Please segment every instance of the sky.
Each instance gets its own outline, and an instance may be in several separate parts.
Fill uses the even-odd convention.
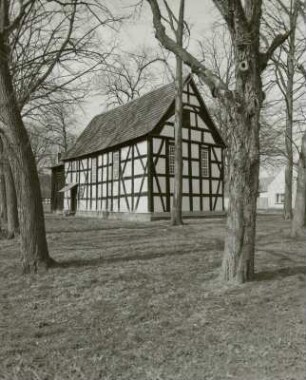
[[[121,49],[128,52],[144,46],[153,49],[157,47],[157,42],[155,38],[151,11],[146,1],[144,3],[140,11],[129,19],[123,22],[118,33],[116,33],[116,38]],[[220,17],[211,0],[186,0],[185,5],[185,18],[191,29],[191,36],[189,46],[190,52],[195,51],[197,45],[197,41],[211,33],[211,29],[214,23],[220,21]],[[78,129],[79,131],[83,130],[93,117],[98,114],[104,112],[105,108],[104,104],[105,102],[102,95],[88,97],[82,106],[82,111],[80,115]],[[113,0],[113,5],[112,12],[116,15],[132,14],[135,8],[135,4],[138,0]],[[173,7],[172,9],[176,12],[179,2],[178,0],[169,0],[169,4]],[[110,34],[107,38],[113,38]]]

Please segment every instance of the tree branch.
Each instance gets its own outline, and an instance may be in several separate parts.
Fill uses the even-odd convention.
[[[275,37],[267,51],[268,52],[262,53],[260,53],[260,61],[261,71],[265,70],[265,69],[267,66],[268,62],[272,57],[273,54],[277,48],[285,42],[291,33],[291,31],[287,32],[288,33],[278,35]]]
[[[169,50],[182,59],[184,63],[190,67],[192,72],[198,75],[203,81],[210,89],[214,97],[224,97],[231,98],[231,93],[223,81],[218,76],[213,73],[208,69],[198,60],[194,57],[185,49],[181,47],[172,39],[167,35],[164,25],[162,23],[162,17],[160,9],[157,0],[147,0],[151,8],[153,16],[153,22],[155,29],[156,33],[156,37],[162,44],[165,48]]]

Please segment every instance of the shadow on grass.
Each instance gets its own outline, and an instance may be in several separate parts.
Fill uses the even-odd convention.
[[[292,267],[279,268],[274,270],[269,270],[260,272],[255,275],[255,281],[267,281],[279,278],[283,278],[292,276],[300,274],[304,276],[306,272],[306,268],[305,264],[300,266]]]
[[[52,267],[61,268],[70,268],[87,267],[100,266],[106,264],[122,263],[126,262],[137,261],[144,261],[175,256],[182,256],[192,254],[196,252],[199,253],[197,247],[197,250],[178,250],[162,253],[164,252],[154,252],[139,254],[133,254],[126,256],[101,257],[89,259],[75,259],[64,261],[58,262]],[[205,246],[205,250],[212,251],[221,251],[223,248],[223,240],[215,240],[215,242],[209,246]]]

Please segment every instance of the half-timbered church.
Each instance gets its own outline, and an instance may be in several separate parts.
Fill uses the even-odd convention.
[[[171,210],[174,178],[174,128],[175,84],[171,83],[153,91],[135,100],[99,115],[92,120],[63,159],[64,164],[65,186],[60,191],[64,193],[64,212],[85,215],[109,217],[134,217],[148,220],[168,214]],[[191,76],[188,76],[184,83],[183,102],[183,127],[182,131],[183,141],[182,149],[183,155],[183,191],[182,206],[183,212],[198,214],[219,211],[224,209],[223,188],[223,155],[224,143],[212,120]]]

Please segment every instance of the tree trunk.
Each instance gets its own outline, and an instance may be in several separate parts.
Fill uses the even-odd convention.
[[[254,123],[254,129],[251,139],[247,135],[248,125],[242,121],[240,125],[232,126],[233,130],[240,130],[239,134],[233,136],[230,155],[228,184],[229,192],[229,203],[225,244],[222,268],[222,277],[226,281],[241,283],[254,279],[254,267],[256,224],[256,206],[258,190],[259,158],[259,140],[256,135],[256,129],[260,127]]]
[[[259,49],[259,40],[256,36],[256,28],[259,36],[259,23],[253,25],[253,35],[249,35],[247,30],[241,29],[238,24],[232,33],[235,56],[235,68],[236,86],[234,94],[235,104],[232,108],[228,108],[231,134],[231,140],[229,158],[229,176],[228,180],[229,196],[229,207],[227,219],[227,227],[224,254],[222,266],[222,276],[225,281],[240,283],[252,280],[254,276],[255,244],[256,230],[256,207],[258,192],[259,160],[259,146],[260,114],[263,98],[261,76],[258,53]],[[247,6],[252,3],[246,3],[246,16],[253,10]]]
[[[183,113],[183,104],[182,100],[183,86],[183,75],[182,71],[183,67],[182,60],[179,56],[176,56],[176,78],[175,85],[176,89],[175,108],[175,167],[174,184],[173,201],[171,213],[171,225],[183,225],[182,216],[182,172],[183,168],[182,153],[182,135]],[[181,0],[179,20],[177,32],[177,43],[182,47],[184,12],[184,0]]]
[[[304,133],[302,140],[301,152],[300,153],[298,168],[298,172],[297,185],[295,206],[292,223],[291,230],[291,237],[303,236],[305,235],[306,217],[306,156],[306,133]]]
[[[289,50],[287,54],[287,77],[285,101],[286,101],[286,133],[285,140],[287,160],[285,175],[285,188],[284,211],[284,219],[288,220],[292,219],[292,198],[293,168],[293,119],[294,109],[293,105],[294,101],[294,87],[295,65],[296,43],[296,35],[297,21],[299,5],[297,0],[293,0],[290,5],[290,28],[291,32],[288,40],[289,46]]]
[[[45,268],[52,264],[53,260],[49,256],[46,238],[40,186],[35,161],[27,133],[20,114],[13,88],[12,81],[8,66],[9,54],[6,42],[0,33],[0,102],[2,106],[1,112],[4,123],[7,129],[5,137],[8,143],[6,145],[13,174],[20,207],[20,234],[22,267],[25,272],[35,272],[41,267]]]
[[[7,209],[7,238],[10,239],[14,238],[15,236],[19,234],[19,223],[18,214],[17,199],[15,187],[11,168],[8,162],[4,162],[5,181],[6,187]]]
[[[4,163],[0,162],[0,218],[2,222],[2,223],[6,224],[7,222],[7,206],[6,191],[5,178],[3,170],[3,164]]]

